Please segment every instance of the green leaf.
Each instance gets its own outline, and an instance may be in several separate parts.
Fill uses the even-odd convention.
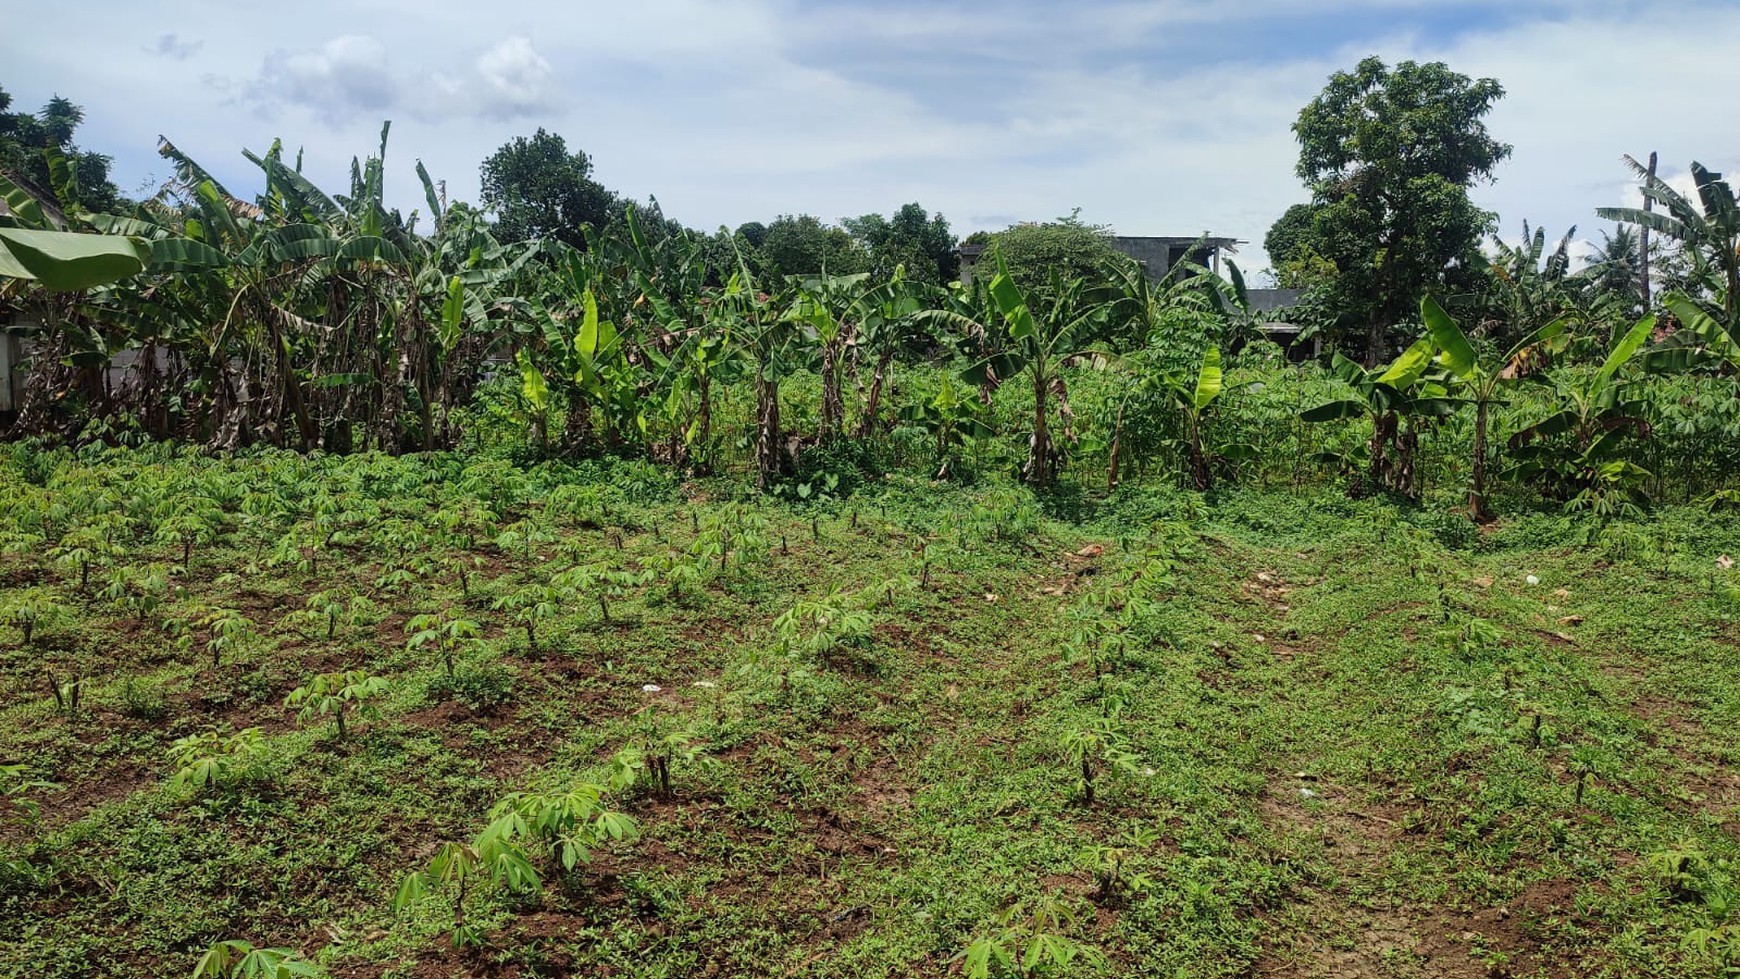
[[[337,249],[336,258],[361,261],[378,260],[397,265],[404,265],[408,264],[403,253],[396,245],[382,237],[374,236],[362,236],[347,241]]]
[[[1406,389],[1418,381],[1432,361],[1433,353],[1433,341],[1428,337],[1422,337],[1406,350],[1376,379],[1378,383],[1387,385],[1399,391]]]
[[[150,267],[152,271],[167,272],[190,271],[221,268],[229,264],[229,258],[218,249],[199,241],[182,237],[168,237],[150,242],[151,258]]]
[[[4,175],[0,175],[0,198],[3,198],[7,208],[15,218],[30,227],[41,229],[47,227],[48,222],[39,204],[33,196],[8,179]]]
[[[460,276],[454,275],[449,280],[442,310],[440,342],[445,351],[451,351],[457,344],[459,338],[465,310],[465,293],[463,281]]]
[[[1654,315],[1646,315],[1635,323],[1627,333],[1613,348],[1596,374],[1591,386],[1592,392],[1598,392],[1605,387],[1620,367],[1636,353],[1653,331],[1656,321]]]
[[[540,412],[546,409],[549,403],[547,385],[542,374],[532,362],[528,352],[522,348],[515,357],[522,371],[522,393],[533,409]]]
[[[583,294],[583,303],[584,313],[581,326],[575,338],[575,350],[585,359],[589,360],[595,357],[598,351],[600,340],[600,329],[597,302],[589,287]]]
[[[1472,375],[1477,367],[1477,358],[1474,350],[1461,329],[1433,298],[1428,296],[1421,299],[1421,313],[1430,337],[1440,350],[1439,361],[1456,377],[1466,379]]]
[[[417,905],[426,895],[428,884],[428,877],[423,872],[413,872],[406,875],[399,884],[392,902],[391,907],[395,914],[402,914]]]
[[[1193,407],[1199,412],[1203,410],[1221,394],[1223,385],[1220,351],[1217,346],[1211,346],[1205,350],[1200,367],[1192,400]]]
[[[0,227],[0,277],[31,279],[50,291],[76,291],[124,279],[143,270],[151,260],[151,250],[147,243],[128,237]]]
[[[1740,339],[1686,296],[1675,293],[1664,297],[1663,304],[1680,321],[1681,329],[1675,334],[1675,338],[1688,333],[1702,343],[1710,355],[1720,358],[1732,366],[1740,368]],[[1730,326],[1740,331],[1740,324]]]
[[[989,291],[1004,318],[1012,341],[1033,337],[1037,331],[1026,300],[1012,279],[1004,272],[999,272],[991,281]]]
[[[434,183],[420,158],[416,163],[415,169],[425,192],[426,199],[431,213],[431,219],[435,225],[434,231],[439,231],[444,217]]]

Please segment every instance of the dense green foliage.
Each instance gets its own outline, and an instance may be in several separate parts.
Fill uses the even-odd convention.
[[[1467,196],[1471,184],[1489,178],[1511,148],[1488,135],[1483,119],[1504,91],[1494,79],[1470,80],[1439,63],[1421,64],[1405,60],[1392,69],[1374,57],[1363,60],[1353,71],[1334,73],[1322,93],[1302,110],[1293,128],[1301,147],[1297,172],[1313,193],[1309,212],[1290,211],[1282,220],[1280,237],[1267,243],[1283,265],[1300,258],[1302,248],[1334,264],[1336,275],[1318,287],[1331,290],[1339,334],[1358,343],[1362,333],[1367,367],[1387,358],[1395,329],[1410,318],[1427,291],[1466,289],[1482,264],[1477,249],[1496,217],[1475,207]]]
[[[1640,172],[1653,211],[1608,212],[1666,240],[1646,302],[1640,245],[1619,232],[1587,270],[1537,228],[1484,258],[1467,189],[1505,155],[1480,122],[1500,90],[1443,68],[1367,60],[1301,114],[1301,172],[1315,192],[1269,235],[1330,349],[1322,362],[1293,363],[1259,333],[1241,278],[1181,261],[1156,281],[1076,217],[988,234],[975,275],[961,284],[947,222],[916,204],[831,225],[805,214],[700,235],[595,183],[589,159],[542,129],[486,161],[483,209],[451,201],[419,163],[424,203],[407,214],[384,200],[388,128],[342,194],[317,188],[278,145],[250,155],[265,189],[239,197],[165,139],[175,179],[138,207],[100,209],[70,181],[0,183],[0,305],[28,361],[21,408],[0,433],[0,963],[27,976],[551,975],[1093,976],[1182,975],[1724,976],[1740,967],[1732,683],[1740,609],[1739,211],[1727,182],[1694,164],[1695,197]]]
[[[1740,582],[1718,557],[1740,549],[1734,518],[1676,506],[1643,523],[1529,514],[1478,535],[1463,521],[1311,487],[1200,496],[1149,484],[1051,505],[1001,479],[970,490],[899,473],[843,502],[739,498],[729,478],[681,486],[647,463],[511,465],[494,452],[334,457],[262,449],[227,459],[168,447],[55,449],[19,442],[0,458],[2,750],[8,758],[0,837],[0,960],[29,975],[221,974],[249,959],[335,975],[505,973],[936,975],[955,961],[982,975],[1040,948],[1041,974],[1236,976],[1326,962],[1326,939],[1345,968],[1400,964],[1402,975],[1475,974],[1501,959],[1518,974],[1717,977],[1733,962],[1734,785],[1725,772]],[[372,691],[343,738],[308,707],[362,685]],[[544,603],[534,640],[511,611]],[[1393,931],[1394,953],[1361,936]]]
[[[97,212],[116,212],[128,203],[110,179],[111,158],[102,154],[78,147],[73,140],[83,119],[83,110],[68,99],[55,95],[36,113],[11,111],[13,96],[0,87],[0,172],[19,182],[26,182],[46,193],[52,188],[66,188],[79,205]]]
[[[510,243],[549,237],[561,240],[572,246],[585,247],[584,226],[603,227],[609,223],[616,196],[592,178],[592,160],[582,151],[569,152],[564,139],[541,128],[532,136],[513,139],[481,164],[481,204],[495,214],[494,234],[502,241]]]

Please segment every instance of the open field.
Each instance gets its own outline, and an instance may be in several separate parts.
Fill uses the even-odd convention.
[[[1740,521],[1681,508],[1635,524],[1517,515],[1483,531],[1340,495],[1240,492],[1207,498],[1147,487],[1049,517],[1025,489],[936,487],[899,476],[826,506],[732,499],[727,484],[675,483],[648,465],[519,468],[449,456],[321,458],[270,452],[225,462],[161,449],[42,453],[16,448],[6,466],[0,518],[12,542],[0,583],[5,614],[0,761],[16,764],[0,826],[0,963],[17,976],[186,975],[214,940],[295,949],[339,976],[922,976],[971,971],[981,956],[1048,950],[1029,975],[1352,976],[1718,976],[1736,953],[1722,920],[1736,894],[1740,598],[1718,555],[1740,552]],[[431,874],[425,894],[394,911],[395,890],[448,840],[475,844],[503,797],[583,785],[634,825],[566,870],[546,839],[529,829],[514,845],[542,884],[515,889],[479,870],[462,901],[472,947],[453,948],[455,888]],[[317,675],[354,670],[384,681],[339,733],[329,714],[300,718],[284,699]],[[177,738],[258,729],[257,745],[190,750],[214,766],[178,783]],[[570,587],[524,615],[526,587]],[[173,518],[209,506],[197,531]]]

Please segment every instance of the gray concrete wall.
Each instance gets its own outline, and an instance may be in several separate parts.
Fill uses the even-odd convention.
[[[1164,239],[1145,237],[1113,237],[1109,243],[1113,249],[1136,260],[1144,265],[1146,277],[1152,281],[1164,276],[1171,266],[1170,243]]]
[[[1247,296],[1250,308],[1254,312],[1271,312],[1292,306],[1299,300],[1303,290],[1295,289],[1248,289]]]

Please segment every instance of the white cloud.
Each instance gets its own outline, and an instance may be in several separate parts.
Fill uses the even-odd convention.
[[[541,56],[527,37],[514,36],[502,40],[476,59],[474,68],[482,84],[479,106],[484,113],[501,118],[513,118],[547,108],[551,98],[550,85],[553,73],[551,63]]]
[[[1497,76],[1509,90],[1488,121],[1495,136],[1516,144],[1515,156],[1475,198],[1516,235],[1523,221],[1600,240],[1594,207],[1636,200],[1619,154],[1660,150],[1664,175],[1682,174],[1693,158],[1720,170],[1740,164],[1717,124],[1731,116],[1740,65],[1716,56],[1654,58],[1640,71],[1634,52],[1740,50],[1740,9],[1719,0],[1689,0],[1669,6],[1630,0],[1545,0],[1525,6],[1488,0],[1255,0],[1242,4],[1186,0],[1110,0],[1069,5],[1014,0],[995,12],[909,2],[852,6],[808,0],[643,0],[630,4],[503,0],[485,7],[448,0],[357,6],[308,0],[291,20],[239,7],[214,20],[197,0],[168,0],[147,10],[115,0],[95,0],[80,52],[45,45],[19,50],[6,82],[24,104],[58,90],[88,107],[81,142],[114,154],[125,186],[159,165],[150,149],[162,131],[237,187],[254,179],[238,148],[262,149],[274,135],[305,149],[314,179],[342,187],[351,155],[371,152],[381,118],[394,119],[388,189],[408,208],[421,199],[409,162],[418,156],[462,198],[475,195],[477,164],[504,141],[544,124],[593,157],[601,181],[636,198],[655,193],[671,215],[700,228],[802,211],[832,218],[919,201],[950,216],[959,232],[1084,208],[1083,216],[1130,233],[1220,233],[1248,239],[1246,266],[1263,265],[1259,242],[1271,221],[1306,194],[1293,173],[1297,150],[1288,127],[1331,72],[1367,55],[1445,61],[1464,74]],[[55,0],[13,0],[39,20],[58,15]],[[170,31],[160,53],[138,42]],[[203,42],[182,61],[173,52]]]
[[[372,36],[347,34],[332,38],[316,49],[297,52],[275,51],[267,56],[258,76],[247,87],[243,100],[270,117],[287,106],[307,109],[334,126],[359,116],[389,112],[398,103],[402,85],[388,68],[388,50],[383,42]]]
[[[314,49],[290,52],[279,50],[267,55],[257,74],[243,85],[242,102],[271,120],[297,121],[291,109],[312,116],[331,128],[403,114],[430,122],[473,117],[494,120],[513,120],[541,114],[554,114],[553,67],[526,36],[505,37],[476,56],[465,69],[455,74],[425,66],[396,70],[388,46],[375,36],[347,34],[329,39]],[[216,88],[233,87],[233,82],[215,77],[209,84]]]

